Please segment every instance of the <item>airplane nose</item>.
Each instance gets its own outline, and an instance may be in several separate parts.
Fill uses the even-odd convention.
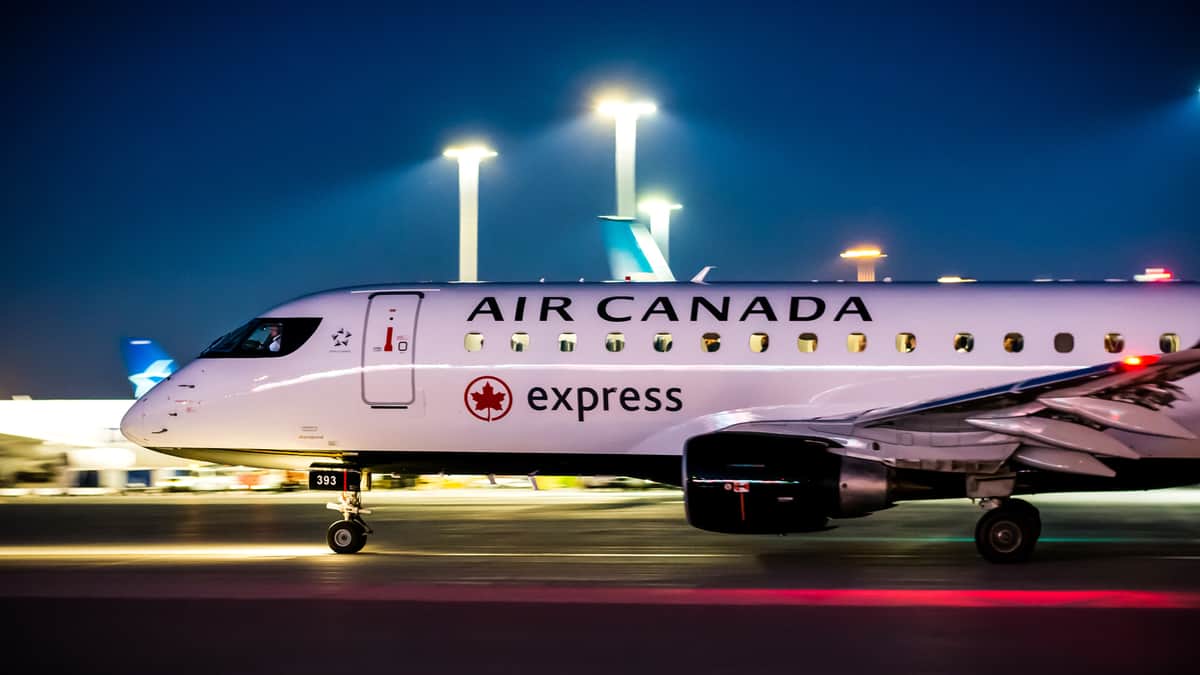
[[[151,394],[147,394],[135,402],[125,414],[120,422],[120,430],[123,436],[131,442],[141,446],[146,446],[145,416],[146,402]]]

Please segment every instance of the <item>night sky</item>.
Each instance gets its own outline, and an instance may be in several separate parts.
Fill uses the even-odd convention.
[[[929,280],[950,272],[990,280],[1126,277],[1148,265],[1168,265],[1189,278],[1200,277],[1200,26],[1194,3],[1127,3],[1124,13],[1078,5],[981,9],[970,3],[813,3],[811,8],[741,3],[550,3],[540,6],[442,2],[431,5],[342,6],[341,10],[249,5],[59,7],[4,11],[2,129],[0,397],[128,397],[117,350],[120,335],[154,336],[179,360],[187,361],[213,338],[274,304],[307,292],[360,283],[449,279],[457,274],[456,167],[439,152],[457,138],[486,138],[501,154],[481,171],[480,275],[490,280],[603,279],[608,271],[595,216],[614,211],[611,124],[589,112],[596,92],[614,84],[657,100],[662,113],[639,125],[639,193],[662,190],[684,204],[672,226],[672,267],[684,279],[707,263],[720,266],[712,280],[853,278],[835,254],[858,241],[878,242],[891,254],[879,272],[901,280]]]

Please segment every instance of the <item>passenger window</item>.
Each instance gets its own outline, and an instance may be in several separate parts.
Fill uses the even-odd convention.
[[[855,353],[864,352],[867,346],[867,337],[862,333],[850,333],[847,338],[847,348],[849,352]]]
[[[475,352],[479,351],[483,348],[484,340],[482,334],[475,332],[470,332],[465,335],[464,344],[466,351],[471,352]]]
[[[521,332],[517,332],[512,335],[510,344],[513,352],[522,352],[527,351],[529,344],[529,337],[527,333]]]
[[[720,347],[720,335],[717,333],[710,332],[702,334],[702,350],[705,352],[710,353],[718,351]]]
[[[1125,343],[1122,335],[1118,333],[1106,333],[1104,340],[1105,350],[1109,353],[1120,353],[1124,348]]]
[[[623,333],[618,332],[609,333],[606,337],[605,346],[607,351],[612,352],[619,352],[623,350],[625,346],[625,337]]]
[[[899,353],[909,353],[915,350],[916,344],[916,339],[914,334],[910,333],[899,333],[896,337],[896,348]]]
[[[1023,349],[1023,335],[1019,333],[1007,333],[1004,337],[1003,341],[1004,351],[1011,353],[1020,353]]]
[[[1180,347],[1180,340],[1178,335],[1173,333],[1165,333],[1160,336],[1159,345],[1160,352],[1165,353],[1173,353],[1179,351]]]
[[[673,345],[673,339],[671,333],[656,333],[653,342],[655,351],[660,352],[669,352]]]
[[[752,333],[749,340],[749,346],[751,352],[759,353],[767,351],[769,344],[769,338],[767,334],[763,333]]]
[[[561,333],[558,339],[560,352],[573,352],[575,349],[577,339],[575,333]]]
[[[954,338],[953,346],[955,351],[961,353],[967,353],[973,351],[974,343],[973,335],[969,333],[957,333]]]
[[[1054,347],[1057,353],[1069,353],[1073,351],[1074,345],[1074,339],[1072,334],[1068,333],[1057,333],[1054,338]]]
[[[811,353],[816,351],[818,346],[818,338],[816,334],[808,332],[798,335],[797,345],[800,352],[805,353]]]

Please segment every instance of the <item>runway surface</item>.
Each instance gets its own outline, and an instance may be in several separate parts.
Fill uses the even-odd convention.
[[[979,509],[964,501],[907,504],[815,534],[780,537],[739,537],[699,532],[685,524],[680,493],[494,489],[369,493],[370,523],[376,530],[362,554],[337,557],[324,546],[324,530],[335,517],[318,493],[0,499],[0,598],[12,636],[48,671],[135,669],[178,672],[328,672],[352,665],[385,665],[414,672],[737,672],[786,669],[809,672],[1195,672],[1194,637],[1200,627],[1200,490],[1031,498],[1042,511],[1044,534],[1032,564],[999,567],[979,560],[970,537]]]

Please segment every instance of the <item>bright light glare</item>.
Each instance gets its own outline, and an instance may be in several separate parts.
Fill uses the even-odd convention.
[[[970,278],[965,278],[955,275],[949,275],[945,276],[942,276],[937,279],[937,283],[971,283],[976,282],[976,279]]]
[[[651,214],[682,209],[682,205],[677,203],[673,203],[668,200],[662,199],[647,199],[639,203],[639,209],[643,212]]]
[[[1139,282],[1153,282],[1170,281],[1175,277],[1171,271],[1161,267],[1146,268],[1145,273],[1135,275],[1134,279]]]
[[[76,545],[40,546],[0,546],[0,558],[117,558],[166,557],[222,559],[313,557],[331,555],[326,547],[315,545],[198,545]]]
[[[863,247],[857,248],[849,249],[841,253],[839,257],[846,258],[880,258],[887,257],[880,249]]]
[[[482,145],[470,145],[472,146],[453,147],[446,149],[443,154],[444,157],[462,160],[463,159],[473,159],[478,160],[486,158],[496,157],[498,153]]]
[[[1156,355],[1148,355],[1140,356],[1134,355],[1126,357],[1122,360],[1122,364],[1128,369],[1138,369],[1158,363],[1160,357]]]
[[[657,107],[655,103],[648,101],[639,101],[633,102],[616,99],[605,99],[598,102],[596,106],[596,111],[603,115],[615,117],[623,115],[629,115],[636,116],[653,114],[657,111]]]

